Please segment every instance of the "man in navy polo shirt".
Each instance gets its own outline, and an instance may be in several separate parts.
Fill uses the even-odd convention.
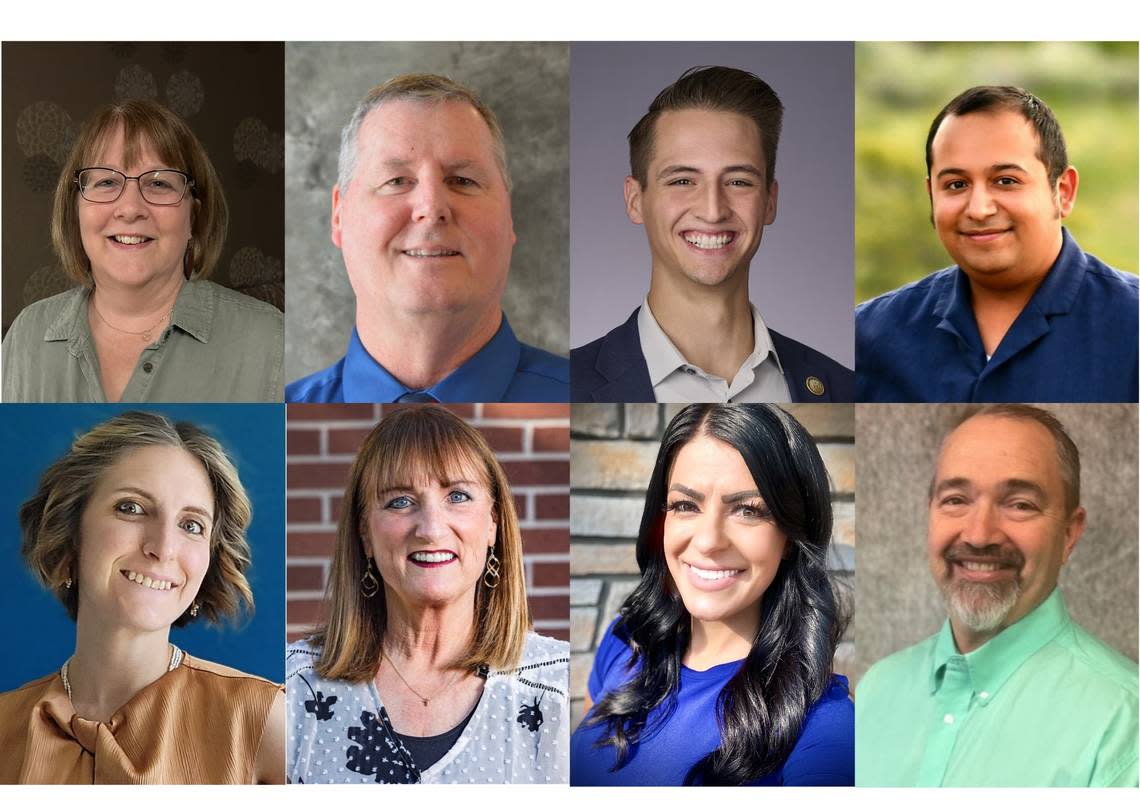
[[[569,399],[569,361],[517,341],[500,307],[516,238],[511,217],[510,183],[501,128],[493,112],[470,89],[440,75],[401,75],[373,89],[362,101],[342,133],[338,180],[332,194],[331,240],[340,249],[356,299],[356,316],[346,355],[330,367],[289,384],[285,391],[286,402],[560,402]]]
[[[926,141],[927,184],[933,223],[941,242],[958,264],[862,304],[856,308],[857,400],[890,402],[1135,402],[1137,398],[1138,277],[1118,272],[1082,250],[1061,222],[1072,210],[1077,196],[1078,172],[1068,161],[1062,129],[1048,106],[1036,96],[1016,87],[978,86],[957,95],[934,119]]]

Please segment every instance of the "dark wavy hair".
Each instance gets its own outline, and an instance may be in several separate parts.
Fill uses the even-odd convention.
[[[607,725],[597,747],[614,746],[617,770],[628,761],[630,750],[646,732],[648,715],[664,704],[666,719],[675,708],[683,656],[690,642],[691,620],[673,586],[663,551],[663,532],[669,476],[679,449],[698,436],[707,435],[738,449],[774,519],[787,538],[787,552],[762,600],[760,625],[747,658],[718,696],[717,715],[722,743],[688,770],[685,784],[741,785],[776,771],[796,745],[807,711],[829,688],[834,651],[845,624],[825,565],[832,526],[829,477],[811,436],[798,421],[777,406],[764,404],[710,405],[701,403],[684,408],[667,426],[647,492],[636,552],[643,579],[622,606],[615,634],[630,644],[635,675],[624,686],[607,694],[592,710],[587,723]]]

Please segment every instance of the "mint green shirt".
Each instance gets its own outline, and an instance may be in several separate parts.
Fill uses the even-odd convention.
[[[180,291],[168,325],[154,342],[143,349],[119,402],[277,402],[283,400],[283,316],[276,307],[203,279],[186,282]],[[87,316],[88,288],[78,287],[30,305],[19,314],[3,341],[3,402],[107,402],[101,384],[100,367]]]
[[[948,621],[937,635],[878,662],[867,673],[856,690],[856,782],[858,786],[1137,786],[1138,774],[1138,666],[1072,622],[1058,588],[1038,608],[969,654],[958,654]]]

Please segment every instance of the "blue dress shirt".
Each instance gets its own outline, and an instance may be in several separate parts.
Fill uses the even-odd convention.
[[[1063,246],[1057,259],[988,362],[972,309],[969,279],[956,265],[869,301],[856,308],[856,400],[863,402],[1136,402],[1138,393],[1138,278],[1113,269],[1081,250],[1067,230],[1063,230]]]
[[[371,402],[393,402],[410,393],[422,392],[441,402],[567,402],[569,397],[569,360],[518,342],[504,314],[496,335],[464,364],[434,385],[424,390],[413,390],[403,385],[368,353],[353,328],[346,355],[330,367],[288,384],[285,389],[285,401],[291,403]]]
[[[612,745],[594,746],[605,734],[605,724],[580,725],[571,737],[571,784],[575,786],[675,786],[683,784],[686,774],[696,763],[722,743],[716,705],[721,691],[739,669],[743,661],[732,661],[700,672],[682,667],[673,710],[662,704],[650,713],[638,744],[631,747],[626,765],[611,772],[616,755]],[[846,678],[836,675],[826,693],[808,709],[798,740],[780,769],[750,784],[764,786],[854,786],[854,706],[849,698]],[[628,643],[615,633],[618,621],[610,625],[598,648],[587,688],[595,704],[613,690],[625,684],[636,671],[627,667],[632,653]]]

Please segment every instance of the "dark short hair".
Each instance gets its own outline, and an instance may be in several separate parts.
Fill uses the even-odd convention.
[[[89,286],[93,284],[90,261],[83,248],[79,224],[79,188],[75,180],[76,172],[97,162],[103,150],[121,125],[123,129],[126,163],[134,163],[143,148],[150,146],[166,167],[185,172],[193,178],[194,186],[181,202],[192,206],[191,236],[186,255],[187,280],[193,273],[204,279],[212,272],[221,255],[228,225],[228,209],[219,177],[202,144],[181,117],[158,102],[147,100],[130,100],[101,107],[85,123],[61,172],[54,194],[51,230],[53,246],[63,270],[71,279]]]
[[[982,416],[1001,417],[1016,420],[1034,422],[1044,427],[1053,438],[1064,492],[1066,513],[1070,514],[1080,506],[1080,459],[1079,450],[1061,422],[1051,413],[1038,407],[1025,404],[1002,403],[985,405],[974,408],[958,419],[950,429],[945,432],[940,442],[939,456],[947,439],[960,427],[969,420]],[[937,468],[931,480],[929,499],[933,500]]]
[[[688,69],[672,84],[660,92],[650,105],[648,111],[628,134],[631,174],[643,188],[647,184],[649,164],[653,154],[656,120],[665,112],[694,108],[737,113],[751,119],[758,127],[765,164],[765,179],[769,187],[774,179],[776,156],[782,126],[783,106],[774,90],[764,81],[752,73],[741,69],[719,66],[699,66]]]
[[[1060,125],[1052,111],[1041,99],[1024,89],[1011,86],[986,86],[973,87],[961,93],[944,106],[934,119],[929,130],[925,151],[927,173],[929,177],[932,166],[932,143],[941,124],[948,115],[964,116],[971,113],[998,110],[1018,112],[1033,125],[1038,137],[1038,149],[1036,155],[1045,166],[1050,185],[1055,186],[1057,181],[1069,164],[1065,141]]]

